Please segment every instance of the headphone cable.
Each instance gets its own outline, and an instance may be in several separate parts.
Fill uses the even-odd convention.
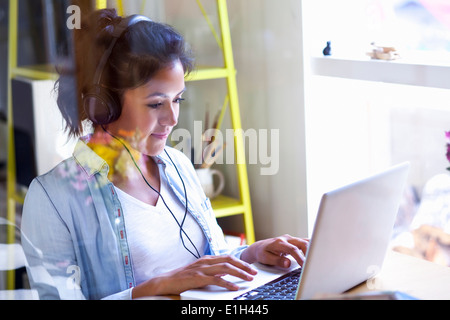
[[[184,232],[183,226],[187,215],[188,207],[188,202],[186,188],[184,182],[178,169],[169,155],[165,148],[164,150],[167,155],[174,166],[178,175],[180,178],[184,189],[186,205],[185,203],[185,211],[181,225],[165,201],[164,198],[159,191],[158,191],[148,182],[134,158],[130,151],[124,142],[108,131],[107,131],[103,125],[100,125],[105,132],[118,141],[123,145],[127,152],[130,156],[135,166],[141,175],[146,184],[161,198],[165,206],[168,210],[176,222],[180,229],[180,237],[184,248],[196,258],[199,259],[201,256],[197,248],[191,239],[185,231]],[[183,232],[195,250],[196,254],[189,249],[186,245],[183,238]]]

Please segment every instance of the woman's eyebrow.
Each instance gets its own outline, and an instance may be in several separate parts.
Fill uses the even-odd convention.
[[[157,97],[168,98],[169,96],[167,94],[159,92],[156,92],[152,93],[145,98]],[[186,90],[186,86],[184,89],[177,94],[177,96],[183,94]]]

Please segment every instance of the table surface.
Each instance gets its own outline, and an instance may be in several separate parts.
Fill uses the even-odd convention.
[[[438,264],[389,250],[387,254],[381,271],[374,277],[349,290],[341,296],[323,296],[322,298],[354,297],[354,295],[378,292],[400,292],[412,297],[425,300],[450,300],[450,267],[439,265]],[[181,296],[167,296],[158,298],[167,299],[179,300]]]
[[[444,266],[414,257],[392,251],[388,251],[382,270],[378,275],[354,288],[347,292],[353,294],[374,291],[399,291],[416,298],[420,299],[445,300],[450,299],[450,267]]]

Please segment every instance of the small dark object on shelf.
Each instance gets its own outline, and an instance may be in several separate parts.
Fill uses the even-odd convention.
[[[330,56],[331,54],[331,42],[329,41],[327,41],[327,45],[323,50],[323,55],[326,56]]]

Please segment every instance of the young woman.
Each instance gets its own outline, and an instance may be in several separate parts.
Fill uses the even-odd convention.
[[[28,270],[32,287],[38,290],[41,299],[103,299],[126,299],[157,295],[178,294],[186,290],[213,284],[235,291],[238,286],[223,279],[223,275],[229,274],[250,282],[256,273],[249,264],[256,262],[287,267],[291,261],[285,256],[292,255],[301,265],[307,245],[307,240],[286,236],[260,241],[230,252],[215,218],[210,202],[203,192],[191,163],[181,152],[166,146],[166,141],[178,119],[180,105],[185,88],[184,75],[192,70],[192,61],[181,36],[169,26],[153,22],[143,16],[117,17],[115,10],[100,10],[92,14],[75,33],[75,67],[61,70],[57,86],[59,107],[66,121],[70,135],[80,137],[72,157],[64,161],[46,174],[35,179],[29,187],[23,211],[23,244],[29,264]],[[83,126],[87,121],[93,124],[93,133],[83,137]]]

